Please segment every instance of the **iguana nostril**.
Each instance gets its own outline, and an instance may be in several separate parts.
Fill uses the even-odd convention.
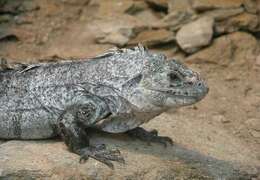
[[[192,83],[194,82],[190,81],[188,82],[187,83],[187,84],[192,86],[194,84]]]

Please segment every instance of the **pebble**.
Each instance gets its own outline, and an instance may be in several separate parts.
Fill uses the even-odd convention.
[[[230,123],[230,120],[228,119],[223,115],[219,115],[221,114],[213,116],[213,119],[216,121],[223,123]]]

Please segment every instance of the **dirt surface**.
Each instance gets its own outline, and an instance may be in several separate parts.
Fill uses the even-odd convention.
[[[74,58],[72,59],[92,57],[116,46],[128,46],[140,41],[148,44],[151,50],[165,53],[169,58],[177,57],[187,64],[200,72],[209,84],[210,91],[207,97],[198,104],[175,111],[169,111],[157,117],[149,123],[144,125],[147,129],[158,129],[161,135],[166,135],[171,137],[177,145],[177,150],[166,150],[166,159],[173,156],[186,160],[195,161],[188,158],[188,153],[183,155],[177,153],[191,150],[200,154],[220,161],[231,162],[252,174],[257,179],[260,165],[260,64],[259,41],[257,34],[258,30],[242,32],[232,26],[232,32],[214,35],[210,45],[192,54],[185,54],[169,35],[174,36],[175,32],[170,32],[171,28],[162,30],[165,34],[157,33],[159,37],[155,38],[156,32],[151,32],[150,28],[153,23],[161,20],[166,16],[165,1],[160,5],[150,2],[127,0],[123,2],[114,0],[109,1],[103,0],[90,1],[86,0],[67,0],[53,1],[49,0],[27,1],[12,1],[8,3],[0,0],[0,58],[5,58],[10,62],[21,62],[26,63],[44,60],[52,60]],[[155,158],[159,161],[161,155],[157,153],[165,151],[159,147],[159,151],[153,147],[149,152],[155,153]],[[146,155],[138,155],[138,151],[130,155],[139,159],[145,159]],[[140,31],[144,34],[139,40],[137,35]],[[200,10],[204,8],[204,4],[200,5]],[[123,145],[126,149],[132,146]],[[0,143],[0,149],[5,145]],[[153,37],[149,39],[149,32]],[[58,142],[57,149],[61,146]],[[257,13],[253,16],[259,17]],[[222,26],[226,23],[222,21]]]

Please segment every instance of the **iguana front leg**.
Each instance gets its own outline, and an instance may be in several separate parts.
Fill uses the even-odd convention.
[[[119,162],[124,163],[124,159],[123,158],[118,150],[108,150],[105,145],[100,145],[94,146],[89,144],[89,138],[85,129],[85,128],[90,126],[97,121],[100,116],[103,116],[102,110],[91,103],[80,105],[74,105],[65,110],[59,119],[58,128],[59,126],[60,133],[69,149],[76,154],[80,155],[80,162],[84,162],[90,157],[95,159],[105,164],[113,169],[113,165],[110,161],[115,161]]]
[[[127,134],[131,137],[139,139],[143,141],[148,142],[148,144],[152,143],[159,143],[165,146],[165,148],[168,144],[173,145],[173,142],[171,138],[164,136],[158,136],[158,134],[157,130],[148,131],[142,128],[143,127],[138,127],[131,130],[127,131]]]

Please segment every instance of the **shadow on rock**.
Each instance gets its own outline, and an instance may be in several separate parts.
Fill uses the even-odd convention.
[[[191,168],[203,172],[203,174],[207,174],[211,177],[215,179],[250,179],[253,177],[257,177],[258,172],[254,172],[255,170],[260,168],[260,167],[248,167],[238,163],[221,160],[215,158],[190,149],[188,149],[179,144],[175,144],[172,146],[163,147],[162,145],[154,144],[155,143],[150,144],[137,140],[127,137],[124,133],[119,136],[115,134],[109,134],[103,133],[95,134],[96,142],[107,144],[107,143],[112,144],[122,150],[132,152],[136,154],[149,155],[155,156],[163,160],[172,161],[179,161],[187,165]]]

